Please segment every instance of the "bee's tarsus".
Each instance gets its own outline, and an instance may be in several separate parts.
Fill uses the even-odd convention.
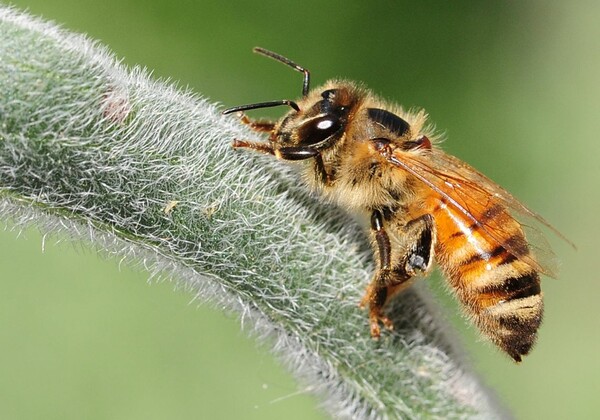
[[[268,121],[258,120],[258,121],[250,119],[246,114],[239,110],[240,120],[241,122],[246,125],[253,130],[259,132],[269,132],[273,131],[275,125],[272,121]]]
[[[270,144],[258,142],[253,142],[245,140],[234,139],[232,143],[232,147],[236,149],[239,148],[249,148],[265,154],[275,155],[275,150]]]

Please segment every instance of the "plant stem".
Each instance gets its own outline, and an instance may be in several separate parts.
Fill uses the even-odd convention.
[[[89,240],[97,250],[142,262],[151,275],[175,276],[198,297],[222,304],[238,312],[244,325],[274,340],[276,353],[286,359],[294,373],[321,397],[326,408],[335,416],[357,418],[502,417],[492,396],[469,370],[445,334],[447,327],[421,290],[412,290],[401,296],[391,310],[397,328],[375,343],[369,336],[367,315],[357,307],[371,269],[369,246],[359,228],[337,209],[319,203],[298,186],[293,173],[270,158],[232,151],[231,139],[254,137],[232,117],[222,117],[214,104],[165,83],[151,80],[144,70],[123,68],[103,47],[9,8],[0,7],[0,214],[19,223],[33,223],[49,231],[68,231],[75,240]]]

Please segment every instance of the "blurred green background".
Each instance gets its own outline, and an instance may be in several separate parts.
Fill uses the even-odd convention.
[[[426,108],[439,129],[448,133],[444,149],[473,164],[543,215],[578,245],[578,252],[552,237],[551,241],[562,262],[560,280],[545,279],[546,316],[535,351],[518,367],[484,341],[456,315],[458,306],[442,292],[443,282],[437,277],[428,282],[443,301],[477,369],[519,419],[599,418],[600,412],[600,317],[597,239],[600,233],[597,215],[600,202],[600,23],[600,2],[529,1],[525,2],[412,2],[272,1],[249,2],[142,0],[19,0],[11,3],[104,43],[129,65],[138,64],[227,106],[263,100],[298,97],[301,90],[301,75],[250,52],[256,44],[288,56],[312,71],[314,85],[336,76],[360,80],[385,97],[406,105]],[[236,316],[190,302],[191,296],[174,290],[171,283],[148,286],[146,274],[118,266],[118,261],[100,259],[90,251],[48,240],[42,253],[42,236],[33,229],[24,232],[0,231],[0,418],[121,419],[208,418],[324,418],[316,399],[298,385],[270,355],[267,345],[257,345],[241,331]],[[256,114],[278,116],[278,109]]]

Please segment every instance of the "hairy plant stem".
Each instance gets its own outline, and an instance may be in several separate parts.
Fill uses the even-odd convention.
[[[413,289],[400,297],[390,311],[397,329],[376,342],[370,338],[366,314],[357,307],[371,269],[369,246],[357,226],[337,209],[322,205],[297,186],[295,174],[270,158],[232,151],[231,139],[253,137],[234,118],[221,116],[214,104],[165,83],[151,80],[144,70],[123,68],[106,50],[81,37],[6,7],[0,7],[0,214],[18,223],[32,223],[50,231],[66,231],[76,240],[89,240],[98,250],[140,262],[152,275],[173,276],[199,297],[238,311],[243,323],[274,342],[275,352],[284,358],[294,373],[321,397],[326,408],[333,416],[359,418],[502,417],[492,397],[465,365],[444,333],[446,326],[422,292]]]

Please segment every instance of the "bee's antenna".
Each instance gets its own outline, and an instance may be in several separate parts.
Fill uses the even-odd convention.
[[[253,48],[253,52],[260,54],[273,59],[291,67],[296,70],[303,73],[304,75],[302,94],[303,98],[307,96],[309,90],[310,80],[310,75],[309,70],[302,67],[285,57],[273,52],[260,47]]]
[[[227,110],[222,111],[222,114],[225,115],[235,112],[242,111],[264,108],[280,106],[285,105],[289,106],[296,111],[300,110],[299,106],[294,102],[290,100],[277,100],[273,101],[258,103],[243,105],[238,106],[226,109]]]

